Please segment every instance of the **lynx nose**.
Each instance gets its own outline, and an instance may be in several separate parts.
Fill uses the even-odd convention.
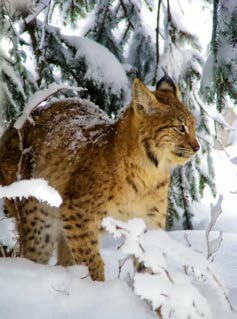
[[[201,145],[197,144],[192,147],[194,152],[195,152],[195,153],[199,151],[200,147],[200,146]]]

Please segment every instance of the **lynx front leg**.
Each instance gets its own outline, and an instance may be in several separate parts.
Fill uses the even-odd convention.
[[[155,229],[159,228],[164,229],[166,229],[167,211],[167,199],[165,198],[158,201],[153,201],[153,205],[152,205],[147,209],[146,216],[146,221],[148,226]]]
[[[57,210],[50,208],[46,205],[38,202],[32,199],[33,200],[27,200],[25,203],[21,205],[20,212],[21,223],[20,232],[20,238],[23,248],[23,256],[33,261],[40,263],[46,264],[49,260],[54,249],[58,234],[58,223]]]
[[[65,267],[73,265],[75,263],[71,251],[70,247],[68,246],[68,242],[64,234],[62,232],[59,237],[58,242],[57,252],[58,262],[57,264]]]
[[[88,267],[90,275],[93,280],[104,281],[104,264],[102,259],[99,253],[99,223],[86,220],[80,219],[75,218],[75,215],[67,215],[66,221],[64,223],[64,227],[65,236],[67,239],[67,244],[70,248],[73,259],[75,264],[84,264]]]

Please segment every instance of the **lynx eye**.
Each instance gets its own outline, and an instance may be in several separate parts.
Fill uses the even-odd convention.
[[[184,134],[186,131],[186,129],[184,125],[181,125],[174,128],[174,129],[178,131],[179,133]]]

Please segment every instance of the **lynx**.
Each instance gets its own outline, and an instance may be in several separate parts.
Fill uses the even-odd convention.
[[[58,208],[52,208],[31,198],[17,201],[5,200],[5,206],[10,215],[14,216],[18,215],[18,230],[23,249],[23,256],[39,263],[47,263],[55,247],[57,247],[58,264],[65,266],[85,263],[93,280],[104,280],[104,265],[99,252],[99,234],[102,219],[109,215],[124,221],[134,217],[142,217],[150,228],[166,228],[167,196],[170,178],[170,169],[176,165],[181,165],[188,161],[200,148],[195,135],[195,119],[188,109],[177,97],[177,90],[171,79],[165,75],[157,84],[157,89],[153,93],[138,79],[134,80],[132,88],[133,96],[131,103],[116,121],[111,121],[104,112],[88,101],[75,98],[51,103],[45,107],[38,108],[31,114],[35,124],[26,122],[21,130],[24,153],[19,147],[19,133],[12,125],[3,135],[0,146],[0,177],[2,185],[7,185],[16,180],[17,171],[23,179],[36,178],[45,178],[61,195],[64,203]]]

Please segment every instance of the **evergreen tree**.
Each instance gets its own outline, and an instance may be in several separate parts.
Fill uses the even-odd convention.
[[[237,19],[237,4],[235,1],[227,0],[213,0],[213,27],[211,45],[211,52],[207,60],[203,71],[202,88],[202,93],[208,103],[216,103],[217,110],[220,112],[224,111],[226,104],[226,95],[230,96],[235,102],[237,98]]]

